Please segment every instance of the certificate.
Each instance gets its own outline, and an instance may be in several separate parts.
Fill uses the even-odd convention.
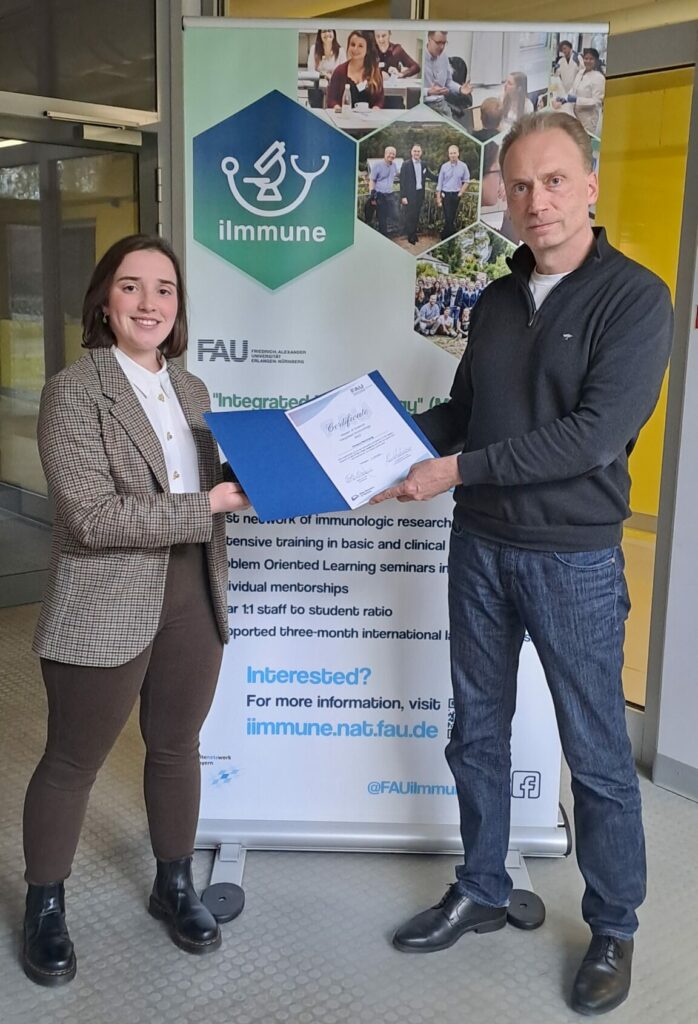
[[[367,502],[373,495],[405,478],[412,464],[437,454],[377,370],[369,374],[292,409],[266,408],[247,411],[206,413],[205,418],[262,522],[353,509]]]
[[[404,479],[414,463],[432,458],[432,452],[398,411],[370,376],[366,375],[287,412],[286,416],[351,509],[359,507],[376,494]]]

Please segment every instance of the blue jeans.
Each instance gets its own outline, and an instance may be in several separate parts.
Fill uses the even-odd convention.
[[[517,548],[485,541],[463,531],[456,522],[453,527],[449,558],[449,602],[451,633],[451,663],[456,721],[445,753],[457,786],[465,859],[456,870],[459,889],[481,905],[504,906],[508,901],[512,883],[504,868],[510,825],[511,723],[515,708],[518,658],[526,629],[540,657],[554,704],[563,751],[571,771],[578,864],[586,884],[581,910],[593,933],[630,939],[637,927],[636,909],[645,897],[646,869],[639,787],[626,726],[621,676],[625,622],[629,609],[621,548],[560,554]]]

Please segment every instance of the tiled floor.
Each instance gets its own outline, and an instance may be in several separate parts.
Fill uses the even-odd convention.
[[[191,957],[175,948],[144,908],[152,874],[140,788],[142,753],[136,722],[133,718],[101,773],[93,795],[74,872],[67,885],[69,920],[79,959],[77,980],[62,989],[41,989],[25,979],[17,960],[23,894],[20,828],[23,791],[44,739],[44,703],[37,663],[29,651],[36,606],[0,610],[0,724],[0,850],[4,883],[0,891],[0,1020],[4,1024],[190,1024],[493,1024],[570,1024],[581,1019],[566,1006],[568,991],[589,937],[578,913],[582,885],[574,860],[528,860],[532,882],[548,907],[545,926],[531,934],[508,928],[492,935],[466,936],[450,950],[426,957],[400,955],[389,945],[391,930],[402,918],[438,899],[452,875],[453,858],[366,854],[250,852],[245,869],[246,909],[239,919],[224,927],[223,949],[210,957]],[[608,1018],[617,1024],[696,1024],[698,999],[696,893],[698,889],[698,805],[643,782],[651,888],[641,915],[631,999]],[[206,882],[211,854],[200,854],[196,866],[199,885]]]

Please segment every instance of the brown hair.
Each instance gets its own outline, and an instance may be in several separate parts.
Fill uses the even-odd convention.
[[[561,111],[544,110],[525,115],[515,123],[505,136],[501,146],[499,158],[500,168],[504,169],[504,163],[508,152],[512,145],[521,138],[540,132],[558,129],[565,132],[577,146],[581,154],[586,171],[590,173],[593,168],[593,151],[590,137],[577,119]]]
[[[524,72],[518,71],[512,71],[509,75],[514,84],[514,89],[510,92],[505,92],[502,101],[502,118],[506,118],[513,111],[513,116],[517,121],[524,113],[527,96],[527,76]]]
[[[136,234],[122,238],[111,246],[100,259],[94,270],[84,298],[82,315],[83,335],[82,347],[90,349],[111,347],[117,341],[108,320],[104,319],[103,312],[115,274],[126,256],[133,252],[144,251],[159,252],[171,261],[175,270],[178,305],[177,312],[172,330],[159,349],[166,358],[178,357],[186,350],[188,339],[186,300],[179,260],[169,244],[161,237],[142,234]]]
[[[358,30],[354,30],[349,35],[347,39],[347,56],[350,42],[353,37],[358,37],[363,39],[366,44],[366,53],[363,65],[363,76],[369,86],[373,92],[379,91],[382,87],[382,74],[379,67],[377,48],[373,32]]]
[[[331,52],[336,60],[339,53],[340,47],[337,39],[337,35],[335,29],[319,29],[317,32],[314,47],[314,58],[316,71],[324,55],[324,47],[322,39],[322,31],[332,31],[333,37],[331,48]]]

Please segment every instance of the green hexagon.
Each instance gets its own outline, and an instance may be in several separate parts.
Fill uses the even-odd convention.
[[[278,91],[274,91],[194,138],[193,145],[194,208],[194,239],[272,290],[282,286],[353,244],[356,177],[356,143]]]

